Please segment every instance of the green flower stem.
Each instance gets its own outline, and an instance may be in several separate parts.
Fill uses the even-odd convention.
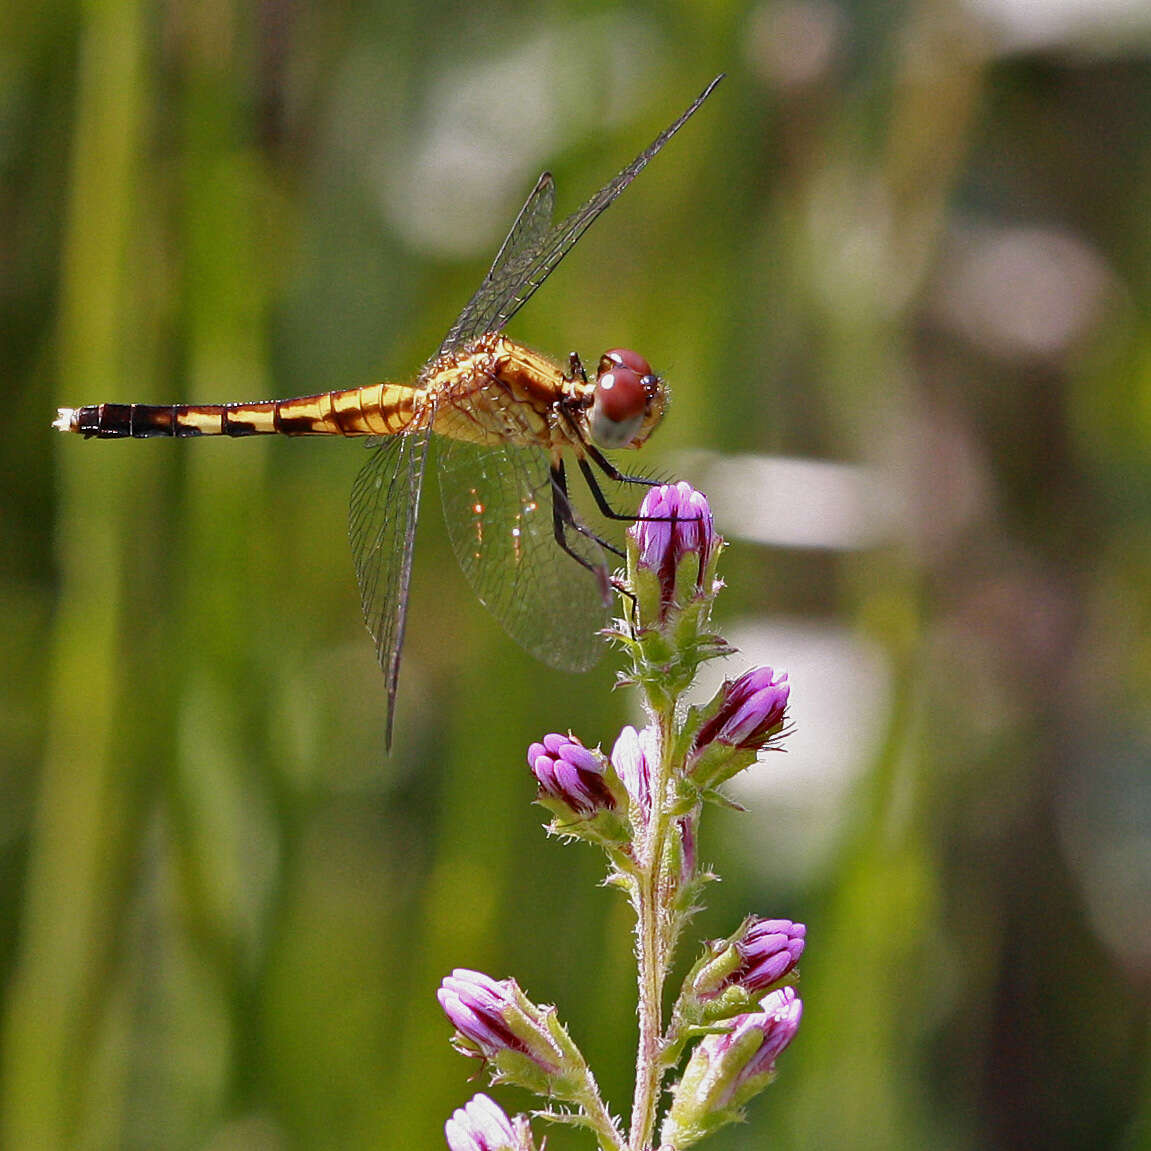
[[[578,1106],[580,1114],[561,1121],[570,1122],[594,1131],[601,1151],[627,1151],[619,1127],[604,1103],[595,1079],[583,1055],[552,1013],[550,1017],[550,1029],[567,1060],[580,1068],[582,1081],[581,1086],[566,1098]]]
[[[639,885],[637,912],[639,1011],[639,1038],[635,1090],[633,1102],[630,1151],[643,1151],[648,1145],[654,1125],[659,1083],[659,1046],[662,1027],[661,996],[663,979],[658,933],[654,874],[647,872]]]
[[[595,1132],[600,1148],[604,1151],[627,1151],[620,1132],[610,1114],[597,1093],[593,1102],[584,1103],[584,1108],[587,1119],[587,1125]]]
[[[661,1085],[667,1067],[662,1052],[662,999],[664,986],[678,934],[679,918],[671,910],[678,885],[678,877],[666,873],[672,853],[667,850],[672,821],[668,792],[672,774],[671,753],[675,745],[673,728],[674,700],[659,709],[660,755],[650,786],[651,810],[645,833],[637,846],[638,874],[635,893],[638,976],[639,1041],[629,1151],[646,1151],[651,1146]]]

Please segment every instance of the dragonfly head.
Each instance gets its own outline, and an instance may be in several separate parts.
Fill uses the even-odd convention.
[[[590,417],[590,430],[595,443],[602,448],[637,447],[643,443],[661,420],[666,406],[667,394],[661,379],[653,373],[646,359],[634,351],[620,348],[605,352],[599,362]]]

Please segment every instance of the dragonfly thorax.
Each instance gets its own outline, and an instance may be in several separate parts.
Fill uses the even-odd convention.
[[[632,350],[619,348],[605,352],[598,365],[589,423],[592,437],[598,446],[608,449],[641,446],[663,417],[667,400],[666,390],[661,379],[655,375],[646,359]]]

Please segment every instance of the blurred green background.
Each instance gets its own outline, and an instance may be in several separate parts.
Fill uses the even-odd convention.
[[[610,745],[632,705],[607,662],[583,678],[544,670],[514,647],[467,591],[444,538],[434,489],[425,504],[394,754],[384,758],[384,687],[361,623],[345,528],[347,494],[363,448],[340,441],[82,442],[49,429],[58,403],[259,399],[411,376],[468,297],[539,170],[554,170],[564,213],[601,185],[723,69],[729,78],[512,323],[512,334],[558,356],[639,347],[672,384],[675,404],[644,459],[708,490],[729,539],[720,625],[743,649],[726,671],[765,661],[791,672],[796,737],[735,789],[750,811],[705,822],[702,853],[725,876],[697,932],[723,936],[749,911],[808,922],[804,1028],[748,1125],[709,1147],[1129,1148],[1151,1146],[1148,1008],[1151,931],[1151,10],[1144,0],[782,0],[764,3],[177,3],[5,1],[0,7],[0,553],[0,968],[0,1143],[6,1148],[440,1148],[443,1119],[475,1090],[432,993],[453,965],[515,975],[535,999],[558,1003],[617,1112],[627,1108],[635,1024],[628,913],[590,850],[545,840],[523,757],[528,742],[555,728]],[[588,1146],[580,1136],[553,1130],[550,1149]],[[496,1091],[510,1111],[531,1100]]]

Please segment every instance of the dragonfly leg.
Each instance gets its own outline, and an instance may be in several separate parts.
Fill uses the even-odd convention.
[[[582,566],[599,574],[599,568],[572,549],[567,540],[566,531],[569,527],[618,557],[623,558],[625,553],[609,541],[604,539],[576,519],[571,504],[567,488],[566,471],[562,460],[551,467],[553,514],[553,534],[559,546]]]
[[[605,518],[632,523],[641,518],[633,513],[621,513],[612,508],[605,495],[594,472],[586,458],[580,457],[578,465],[596,504]],[[656,486],[660,481],[644,477],[631,477],[619,472],[601,453],[591,445],[584,445],[587,451],[611,480],[623,483],[638,483],[647,486]]]
[[[585,451],[608,478],[615,482],[648,486],[657,486],[664,481],[653,477],[632,475],[621,472],[594,444],[585,442],[583,446]]]
[[[580,380],[585,384],[589,383],[587,375],[578,352],[574,351],[569,353],[569,370],[570,374],[569,379],[573,381]]]
[[[631,603],[631,612],[626,615],[630,626],[638,611],[638,604],[637,597],[630,587],[626,579],[613,575],[610,580],[612,588]],[[632,633],[634,638],[634,627]]]
[[[645,516],[637,514],[620,513],[611,508],[587,459],[582,457],[578,460],[581,471],[596,503],[602,513],[608,518],[632,523],[647,522],[683,522],[678,516]],[[641,484],[647,486],[656,486],[662,481],[646,477],[629,476],[619,472],[593,445],[585,445],[585,450],[614,482]]]

